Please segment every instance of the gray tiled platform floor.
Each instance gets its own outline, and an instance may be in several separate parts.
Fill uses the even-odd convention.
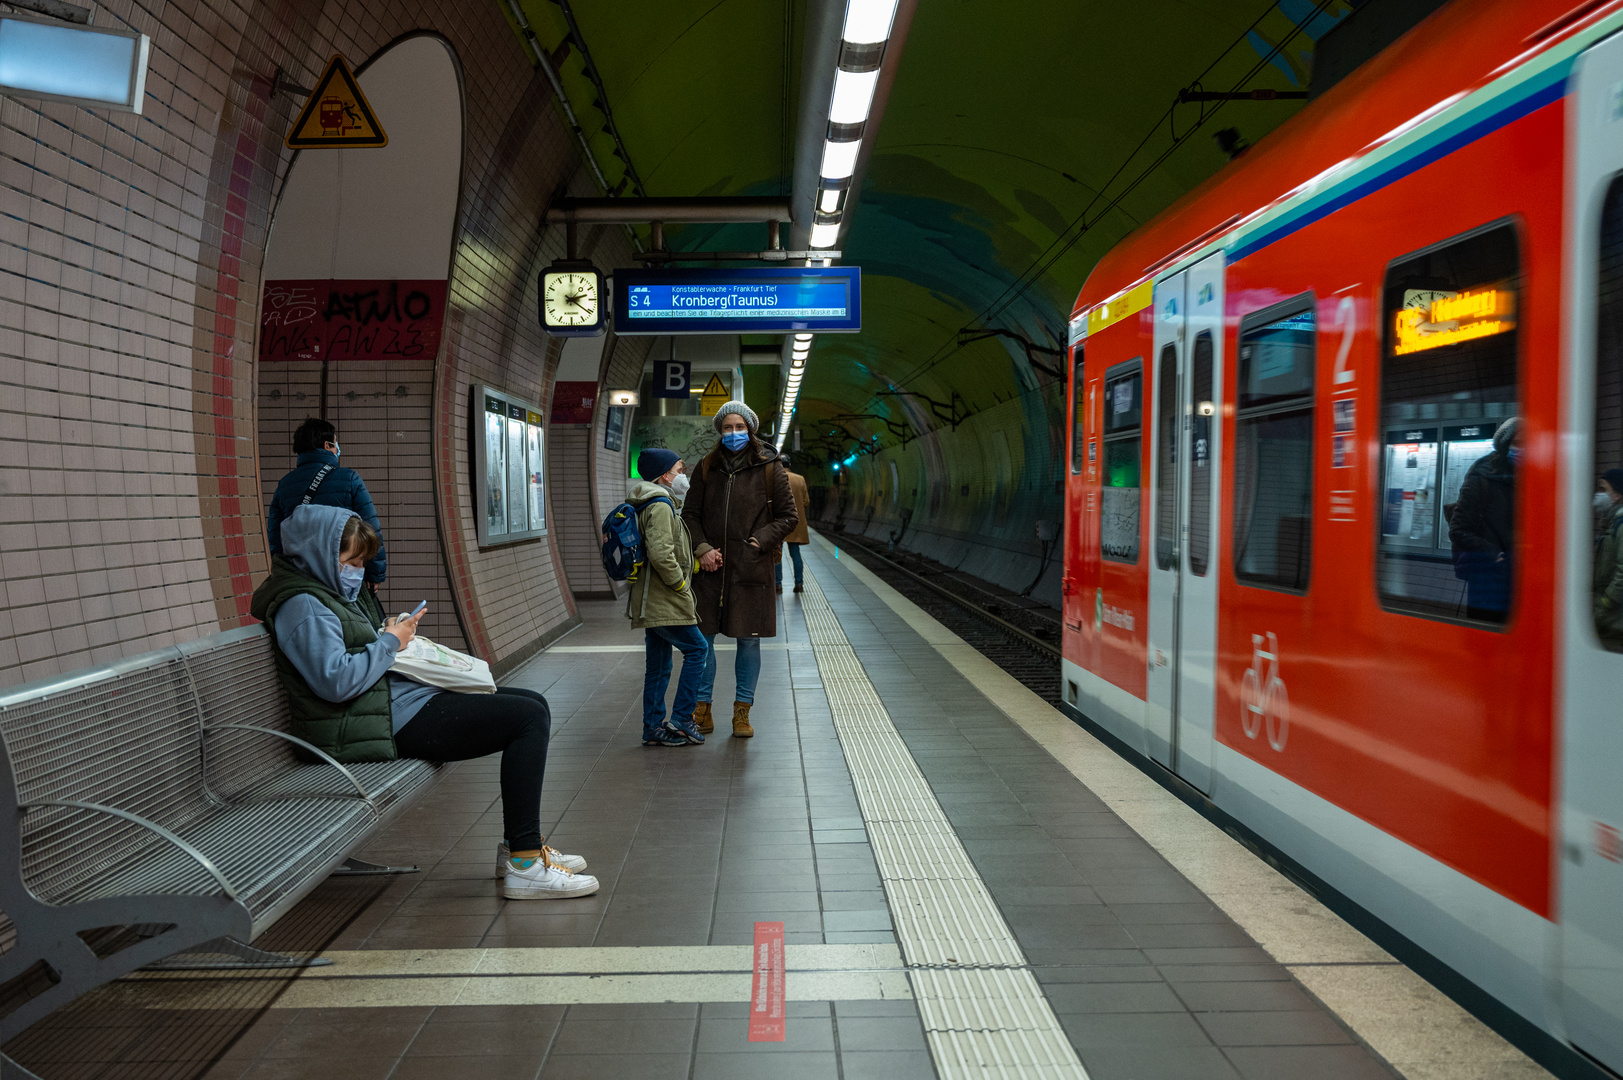
[[[802,549],[856,654],[1009,924],[1093,1080],[1198,1080],[1313,1078],[1317,1080],[1389,1080],[1394,1074],[1216,907],[835,559],[813,544]]]

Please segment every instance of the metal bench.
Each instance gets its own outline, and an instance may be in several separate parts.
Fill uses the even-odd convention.
[[[11,822],[0,829],[4,842],[0,886],[0,1043],[63,1004],[137,968],[224,938],[246,946],[342,864],[350,852],[428,785],[438,766],[415,760],[342,765],[292,736],[287,701],[275,673],[268,635],[258,625],[0,694],[0,805],[16,808]],[[0,1072],[16,1067],[0,1056]]]

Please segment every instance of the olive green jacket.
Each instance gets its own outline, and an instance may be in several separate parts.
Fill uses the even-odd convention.
[[[668,490],[649,481],[633,481],[627,500],[639,509],[638,520],[648,561],[636,571],[631,581],[627,612],[635,628],[696,625],[698,620],[692,590],[694,565],[693,547],[687,528],[671,505],[650,501],[662,497],[676,502]]]
[[[391,697],[387,674],[358,696],[346,702],[329,702],[316,694],[279,647],[272,651],[276,668],[288,698],[294,734],[343,763],[397,759],[393,735]],[[378,639],[379,618],[370,610],[364,610],[359,603],[346,601],[320,581],[302,572],[289,559],[273,554],[271,574],[254,591],[250,612],[263,622],[275,641],[274,615],[288,599],[306,592],[338,616],[343,632],[346,651],[358,653]]]

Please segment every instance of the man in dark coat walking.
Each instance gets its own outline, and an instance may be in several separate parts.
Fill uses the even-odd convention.
[[[1512,596],[1514,572],[1514,525],[1516,473],[1520,463],[1520,417],[1511,417],[1498,426],[1493,437],[1494,451],[1472,464],[1463,481],[1450,523],[1449,531],[1456,577],[1467,582],[1467,618],[1501,624],[1507,620]]]
[[[690,533],[700,568],[693,584],[700,629],[712,645],[693,718],[701,733],[713,730],[711,703],[716,662],[713,640],[718,633],[737,639],[733,735],[744,739],[753,736],[749,713],[760,668],[760,638],[776,636],[775,550],[800,520],[787,475],[775,448],[757,438],[759,418],[743,401],[724,403],[713,420],[721,442],[696,468],[681,516]]]

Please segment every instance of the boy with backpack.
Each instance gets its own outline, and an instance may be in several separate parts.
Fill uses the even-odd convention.
[[[692,542],[678,512],[689,485],[684,462],[672,449],[650,447],[641,452],[636,463],[640,479],[631,483],[627,503],[616,509],[604,524],[604,563],[610,574],[631,581],[626,615],[645,632],[646,658],[644,693],[643,744],[650,746],[698,745],[705,741],[691,719],[709,650],[708,641],[699,630],[692,588],[694,565]],[[666,717],[664,699],[672,671],[672,646],[682,652],[682,668],[670,718]],[[635,534],[625,526],[635,522]],[[620,568],[629,568],[629,574],[616,572]]]

